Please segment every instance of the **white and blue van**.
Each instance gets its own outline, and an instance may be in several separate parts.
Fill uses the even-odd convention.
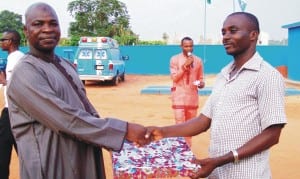
[[[128,60],[128,56],[122,56],[120,51],[119,46],[117,41],[109,37],[81,37],[80,39],[78,48],[75,54],[74,63],[76,65],[79,76],[83,83],[88,80],[93,81],[111,81],[113,85],[117,85],[121,81],[125,81],[125,60]]]

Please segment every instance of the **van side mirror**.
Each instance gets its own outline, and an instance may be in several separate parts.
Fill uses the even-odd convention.
[[[129,60],[129,56],[127,55],[123,56],[122,55],[122,60],[125,60],[123,61]]]

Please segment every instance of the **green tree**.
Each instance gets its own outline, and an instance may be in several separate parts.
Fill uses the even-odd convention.
[[[74,17],[75,21],[70,23],[69,33],[71,37],[71,43],[77,43],[80,36],[105,36],[112,37],[118,39],[119,43],[128,45],[128,43],[134,43],[139,38],[131,30],[129,26],[129,16],[125,4],[116,0],[76,0],[68,3],[68,10],[70,14]]]
[[[138,45],[164,45],[168,44],[164,41],[159,40],[156,40],[152,41],[140,41],[139,40]]]
[[[26,41],[25,36],[23,30],[22,16],[13,12],[11,12],[7,10],[4,10],[0,12],[0,31],[1,33],[8,29],[11,29],[16,30],[20,33],[22,38],[21,45],[26,45]]]
[[[126,34],[128,35],[123,34],[125,35],[115,36],[113,38],[118,41],[120,45],[133,45],[138,44],[139,40],[138,41],[138,36],[137,36],[133,34]]]

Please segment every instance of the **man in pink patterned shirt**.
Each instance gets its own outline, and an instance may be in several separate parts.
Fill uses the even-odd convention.
[[[197,116],[198,103],[199,99],[198,94],[198,89],[202,88],[206,85],[203,80],[204,73],[202,61],[200,58],[192,54],[193,50],[193,40],[189,37],[184,37],[181,41],[182,52],[178,54],[173,56],[170,61],[170,66],[171,78],[173,82],[173,85],[171,89],[172,105],[174,112],[176,124],[184,122],[196,116]],[[186,137],[186,140],[189,146],[191,146],[191,137]]]

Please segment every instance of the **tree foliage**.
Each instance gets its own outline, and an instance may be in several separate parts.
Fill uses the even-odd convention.
[[[125,4],[116,0],[76,0],[68,3],[68,10],[70,14],[74,17],[75,21],[70,23],[69,33],[71,37],[71,43],[76,43],[72,45],[77,45],[78,40],[82,36],[105,36],[112,37],[118,40],[121,45],[128,45],[133,43],[138,40],[138,36],[134,34],[131,30],[129,26],[129,16]]]
[[[167,43],[167,42],[159,40],[155,40],[151,41],[140,41],[139,40],[138,45],[166,45]]]
[[[23,29],[22,16],[13,12],[11,12],[7,10],[4,10],[0,12],[0,32],[2,33],[6,30],[8,29],[17,30],[20,34],[22,38],[21,45],[25,45],[26,43],[25,35],[24,34]]]

